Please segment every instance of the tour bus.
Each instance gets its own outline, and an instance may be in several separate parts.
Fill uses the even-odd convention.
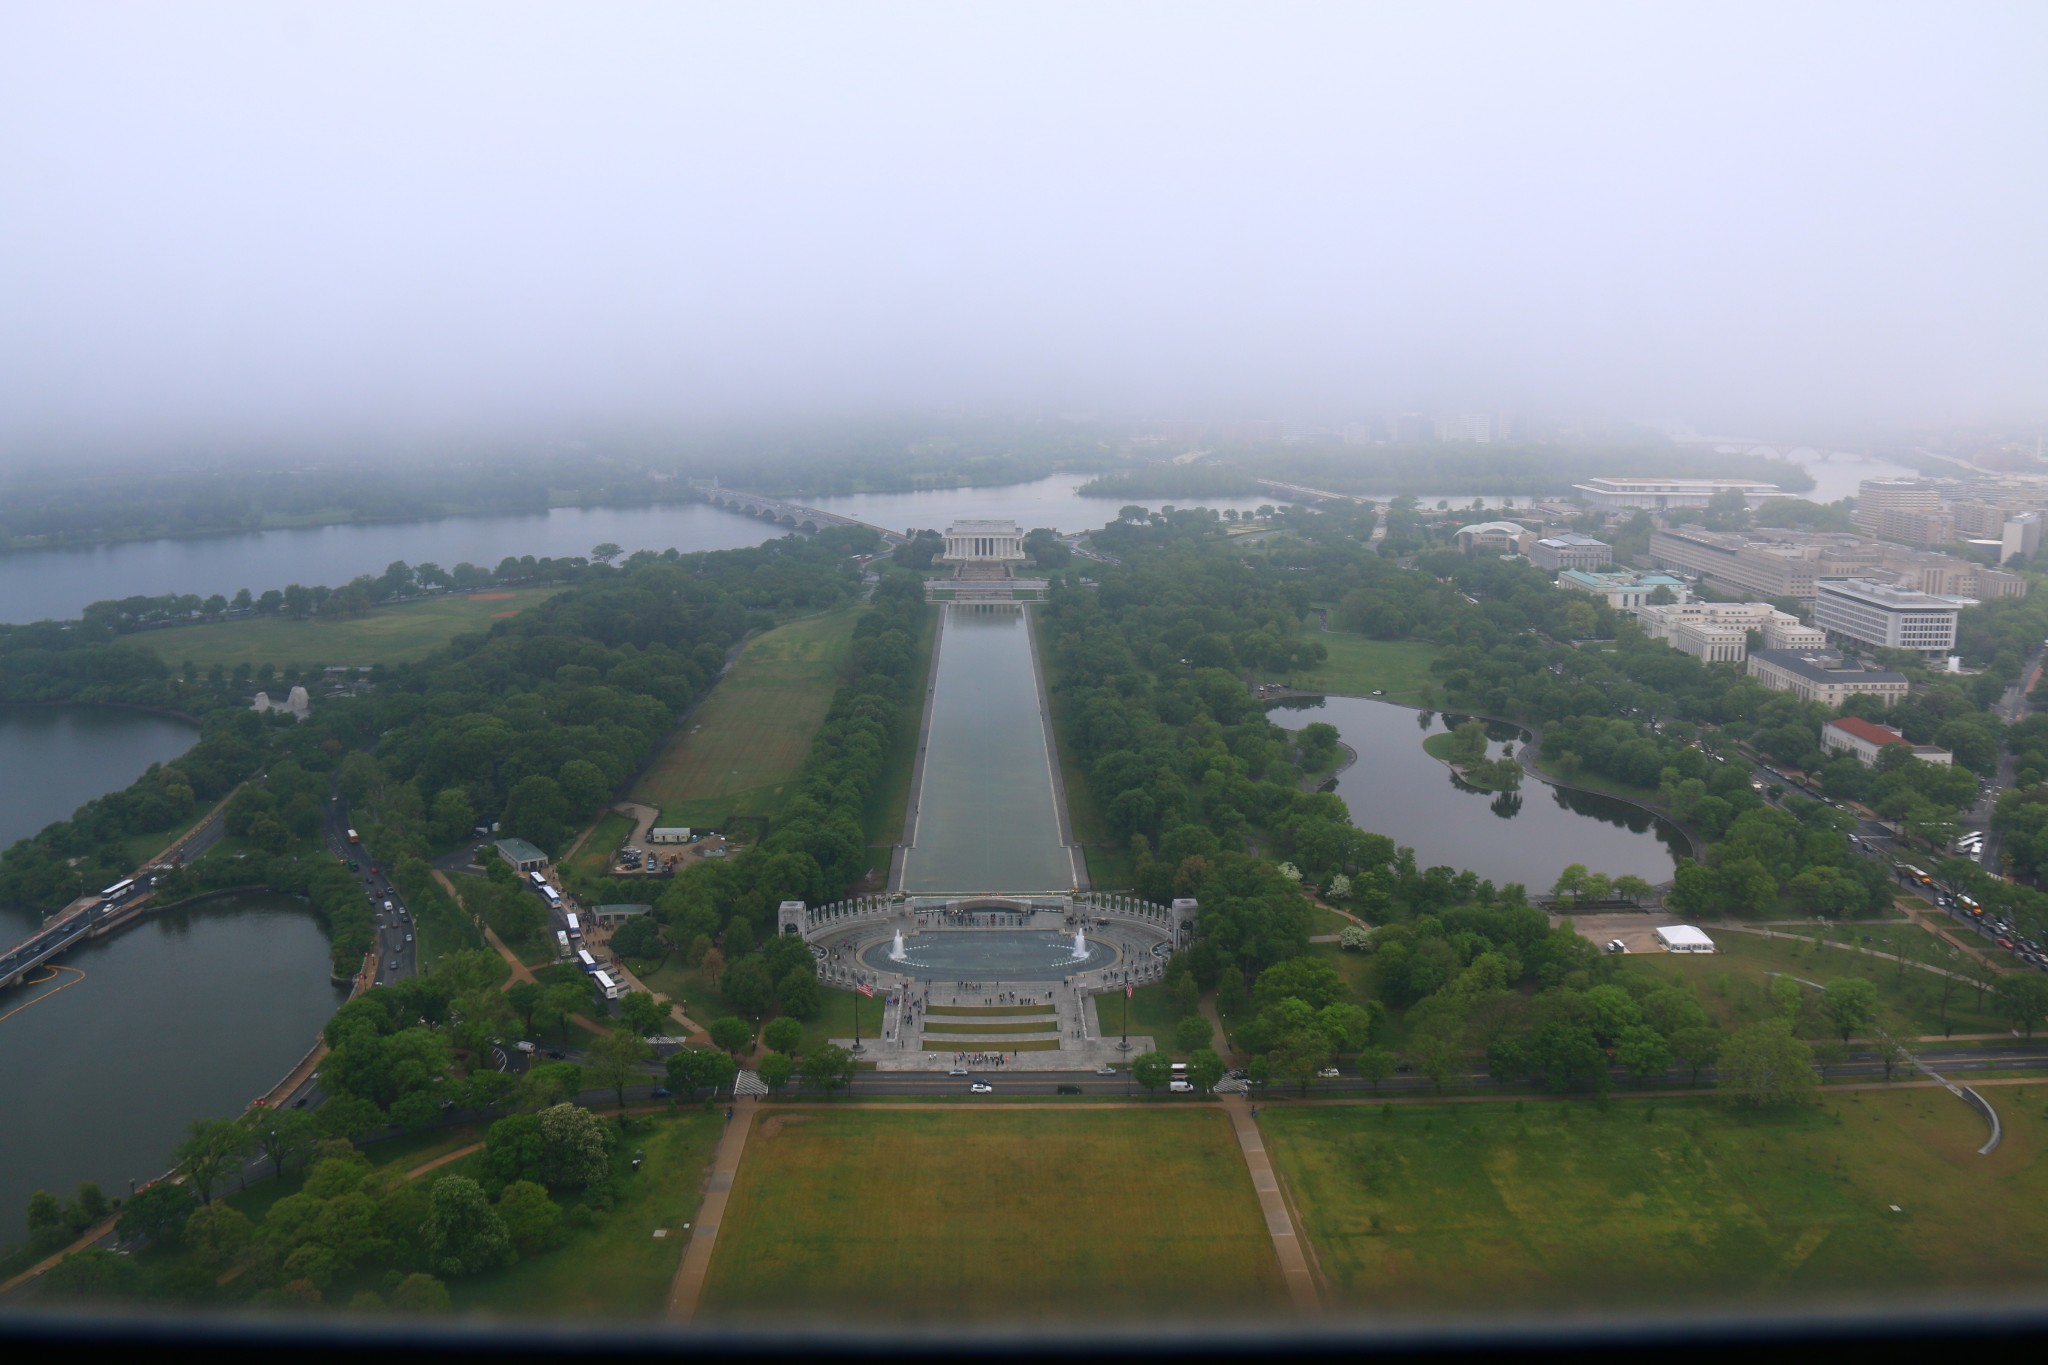
[[[597,971],[592,974],[607,1000],[619,999],[627,993],[624,988],[616,984],[608,974],[602,971]]]
[[[550,908],[559,909],[562,903],[562,896],[551,887],[545,887],[542,892]]]
[[[566,915],[567,933],[571,939],[579,939],[582,935],[579,918],[573,911]]]
[[[547,883],[545,878],[539,871],[532,871],[527,874],[533,888],[539,891],[547,890]]]
[[[586,949],[577,949],[576,954],[579,964],[585,972],[595,974],[598,970],[598,966],[592,954]]]
[[[133,891],[136,885],[133,879],[124,879],[103,889],[99,894],[100,901],[107,903],[117,901]]]
[[[570,951],[569,939],[565,931],[557,931],[556,935],[558,942],[560,955],[564,957],[568,956]]]

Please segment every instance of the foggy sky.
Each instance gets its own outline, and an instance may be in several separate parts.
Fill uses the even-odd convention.
[[[607,423],[890,409],[1120,412],[1336,420],[1392,405],[1591,409],[1728,424],[1775,421],[2048,417],[2048,310],[2045,305],[2048,6],[2012,5],[979,5],[159,3],[5,0],[0,14],[0,460],[191,439],[290,439],[316,433],[574,432]]]

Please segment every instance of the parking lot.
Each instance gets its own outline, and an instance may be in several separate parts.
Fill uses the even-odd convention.
[[[1581,936],[1587,938],[1604,951],[1611,941],[1619,939],[1630,953],[1661,952],[1666,951],[1655,939],[1653,931],[1659,927],[1683,923],[1677,917],[1661,912],[1606,912],[1555,916],[1553,922],[1567,922]]]

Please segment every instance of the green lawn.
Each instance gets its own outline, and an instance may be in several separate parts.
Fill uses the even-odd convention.
[[[1307,632],[1304,637],[1324,644],[1329,656],[1322,666],[1291,675],[1288,682],[1298,689],[1364,695],[1383,689],[1389,701],[1422,704],[1433,677],[1428,668],[1441,652],[1432,644],[1410,640],[1382,641],[1343,631]]]
[[[1615,959],[1620,970],[1654,974],[1693,986],[1702,1004],[1720,1027],[1729,1031],[1773,1014],[1767,972],[1782,972],[1824,985],[1846,976],[1863,976],[1877,987],[1882,1004],[1910,1032],[1938,1036],[1943,1032],[1938,1005],[1939,979],[1932,973],[1909,967],[1901,974],[1896,963],[1834,948],[1815,948],[1809,939],[1786,937],[1768,939],[1749,933],[1709,929],[1718,950],[1712,954],[1643,953]],[[1949,1001],[1949,1021],[1954,1032],[2003,1031],[2008,1025],[1978,1008],[1976,988],[1960,983]],[[1826,1034],[1826,1022],[1815,1016],[1801,1031],[1816,1039]]]
[[[1171,1050],[1174,1026],[1179,1016],[1173,1008],[1166,987],[1162,982],[1136,987],[1129,1001],[1128,1026],[1131,1037],[1151,1037],[1158,1050]],[[1099,1035],[1105,1038],[1123,1037],[1125,998],[1119,990],[1097,995],[1094,999]]]
[[[266,617],[145,632],[132,638],[176,668],[189,661],[203,671],[217,664],[232,670],[238,664],[289,666],[394,664],[420,659],[459,634],[487,632],[493,624],[553,596],[560,588],[538,588],[471,594],[457,593],[373,610],[352,618],[296,620]],[[284,688],[272,687],[273,696],[281,699]]]
[[[856,1006],[859,1011],[860,1036],[865,1042],[879,1038],[886,1005],[884,996],[864,997],[853,990],[820,985],[824,1006],[817,1017],[805,1023],[803,1047],[809,1051],[835,1038],[852,1038],[854,1029]]]
[[[698,1321],[770,1320],[780,1327],[844,1319],[909,1325],[1110,1319],[1186,1320],[1278,1311],[1286,1305],[1275,1256],[1227,1118],[1217,1109],[1146,1112],[1080,1108],[1059,1111],[901,1112],[826,1108],[765,1114],[747,1147],[707,1279]]]
[[[679,1107],[672,1115],[632,1119],[633,1130],[622,1134],[614,1159],[615,1183],[623,1195],[611,1211],[597,1215],[588,1228],[571,1229],[562,1244],[499,1273],[449,1282],[453,1308],[505,1315],[592,1318],[660,1318],[699,1206],[711,1156],[723,1127],[723,1115],[695,1105]],[[632,1172],[629,1159],[636,1149],[646,1154],[641,1170]]]
[[[660,808],[662,825],[720,828],[731,816],[775,816],[830,706],[860,608],[851,608],[785,624],[748,642],[733,665],[635,787],[632,799]]]
[[[568,861],[569,874],[600,879],[608,875],[613,854],[631,835],[638,825],[632,817],[614,812],[603,815],[576,855]]]
[[[2044,1120],[2039,1105],[2008,1088],[1985,1092],[2006,1123],[2005,1143],[1990,1158],[1976,1155],[1987,1128],[1974,1110],[1942,1090],[1830,1092],[1819,1106],[1759,1115],[1693,1100],[1311,1108],[1276,1105],[1262,1110],[1261,1127],[1340,1305],[1357,1311],[1538,1310],[1715,1307],[1836,1295],[2039,1289],[2048,1275],[2048,1176],[2041,1159]]]

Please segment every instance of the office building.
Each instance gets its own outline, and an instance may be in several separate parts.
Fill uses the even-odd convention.
[[[1930,481],[1866,480],[1860,483],[1852,520],[1871,536],[1918,545],[1938,545],[1954,538],[1953,520],[1943,509],[1941,497],[1944,485]]]
[[[1838,708],[1851,695],[1877,695],[1887,707],[1905,698],[1910,688],[1904,673],[1875,669],[1826,649],[1760,649],[1749,654],[1745,670],[1768,688],[1790,692],[1803,699]]]
[[[1691,588],[1682,580],[1662,573],[1619,570],[1597,571],[1568,569],[1559,572],[1555,584],[1561,589],[1586,592],[1603,597],[1615,611],[1632,611],[1649,604],[1649,598],[1660,588],[1668,590],[1675,602],[1690,602]]]
[[[1744,662],[1749,631],[1760,631],[1764,648],[1781,650],[1816,649],[1825,645],[1824,634],[1766,603],[1688,602],[1638,607],[1635,613],[1647,636],[1707,662]]]
[[[1850,753],[1866,765],[1874,766],[1883,750],[1894,745],[1904,746],[1919,761],[1948,766],[1953,764],[1952,752],[1933,746],[1912,744],[1898,729],[1858,718],[1850,717],[1831,721],[1822,729],[1821,746],[1828,751]]]
[[[1749,535],[1707,531],[1694,525],[1659,529],[1650,535],[1649,556],[1658,566],[1697,574],[1709,589],[1750,598],[1790,598],[1811,600],[1816,566],[1803,547],[1759,541]]]
[[[1604,567],[1612,562],[1612,546],[1595,538],[1578,533],[1566,532],[1537,539],[1528,550],[1529,560],[1537,567],[1552,571],[1569,568],[1594,569]]]
[[[1704,508],[1715,494],[1738,490],[1751,505],[1769,498],[1785,496],[1777,484],[1745,480],[1705,479],[1594,478],[1584,483],[1573,485],[1574,490],[1590,506],[1629,510],[1641,509],[1658,512],[1681,508]]]
[[[1969,599],[1925,593],[1863,578],[1826,578],[1817,580],[1813,616],[1814,624],[1832,635],[1875,647],[1907,649],[1932,655],[1950,652],[1955,644],[1957,615],[1962,607],[1976,604]]]

